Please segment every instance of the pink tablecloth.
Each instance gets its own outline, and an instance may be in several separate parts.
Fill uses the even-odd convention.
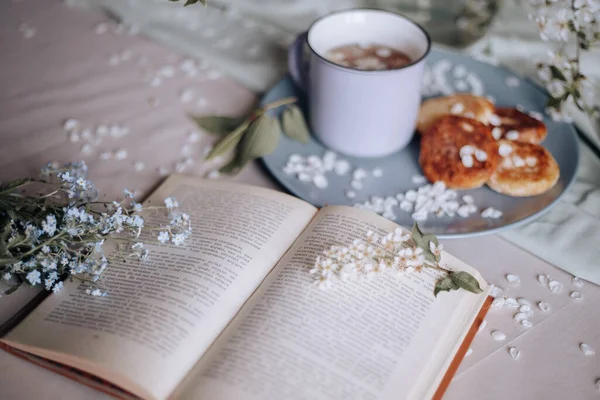
[[[162,180],[157,168],[172,171],[188,157],[186,173],[202,176],[215,166],[202,163],[203,152],[212,139],[203,135],[199,143],[190,143],[188,135],[194,128],[185,113],[239,113],[253,104],[253,95],[202,62],[196,63],[197,74],[191,78],[182,68],[183,58],[143,38],[129,35],[101,13],[68,8],[57,0],[4,0],[0,7],[0,180],[34,175],[45,162],[84,159],[90,166],[91,176],[103,194],[118,196],[124,187],[146,194]],[[534,302],[545,300],[553,306],[549,314],[536,310],[532,328],[524,329],[512,319],[513,309],[491,310],[486,325],[475,339],[472,355],[465,359],[446,396],[450,399],[571,399],[598,398],[595,382],[600,376],[600,355],[586,356],[579,349],[580,342],[586,342],[600,354],[600,288],[588,283],[581,290],[585,298],[577,302],[568,296],[573,287],[568,275],[495,236],[445,242],[446,247],[453,253],[479,269],[488,281],[504,287],[510,296],[526,298]],[[0,399],[100,399],[104,395],[0,351]],[[129,129],[131,133],[120,138],[104,136],[81,151],[86,141],[73,142],[62,126],[66,118],[77,118],[84,128],[117,123]],[[0,299],[0,323],[5,321],[33,292],[24,290]],[[257,165],[250,165],[235,179],[259,185],[277,187]],[[552,294],[535,279],[540,273],[548,273],[566,286],[560,294]],[[513,287],[503,278],[508,271],[520,275],[522,283]],[[505,341],[495,342],[489,333],[499,329],[508,335]],[[507,352],[509,346],[519,347],[521,355],[516,361]]]

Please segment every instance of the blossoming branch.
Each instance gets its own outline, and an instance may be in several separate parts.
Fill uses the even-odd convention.
[[[556,43],[556,48],[549,52],[549,60],[538,63],[538,75],[545,84],[551,96],[548,103],[547,112],[556,120],[571,120],[564,106],[572,104],[582,111],[587,113],[596,118],[600,116],[600,110],[596,95],[600,89],[581,72],[581,52],[590,50],[600,39],[600,0],[528,0],[533,12],[529,18],[535,20],[542,40]]]
[[[157,239],[163,243],[170,241],[176,245],[181,245],[191,233],[190,217],[177,211],[178,203],[174,198],[166,198],[164,206],[145,207],[135,201],[133,193],[125,189],[125,199],[120,202],[115,201],[109,202],[96,201],[97,191],[93,183],[87,179],[87,167],[84,162],[73,162],[61,168],[50,164],[43,168],[40,179],[22,179],[0,186],[0,276],[12,286],[4,293],[9,294],[25,283],[31,286],[43,285],[46,290],[61,291],[64,279],[76,278],[88,284],[87,293],[94,295],[106,294],[96,285],[102,273],[111,263],[105,255],[103,247],[106,239],[110,237],[119,242],[116,252],[113,256],[125,260],[134,258],[143,260],[148,257],[149,251],[139,239],[145,227],[145,219],[138,214],[145,210],[165,213],[169,220],[168,224],[145,230],[158,235]],[[25,194],[21,191],[26,188],[40,190],[36,195]]]
[[[445,273],[436,283],[434,291],[435,296],[441,291],[449,291],[461,288],[474,293],[482,292],[478,281],[469,273],[462,271],[452,271],[440,266],[443,247],[433,234],[423,234],[415,222],[412,233],[405,233],[400,227],[382,237],[371,231],[367,232],[366,239],[354,239],[352,246],[333,246],[318,257],[310,273],[314,276],[316,284],[321,288],[330,288],[334,281],[349,281],[382,273],[394,273],[400,275],[407,273],[419,272],[424,268],[432,268]]]

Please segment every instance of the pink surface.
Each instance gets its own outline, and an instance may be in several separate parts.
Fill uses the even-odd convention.
[[[151,87],[145,76],[166,65],[180,66],[180,58],[168,50],[141,37],[114,34],[114,23],[106,34],[94,34],[95,25],[108,19],[99,12],[68,8],[56,0],[24,0],[19,2],[4,0],[0,9],[0,180],[33,175],[46,161],[83,159],[89,164],[92,177],[101,191],[113,197],[120,195],[125,186],[144,195],[162,180],[155,168],[172,166],[185,157],[181,152],[187,133],[195,127],[186,117],[186,112],[227,113],[236,114],[249,107],[255,99],[250,92],[225,78],[209,79],[211,69],[192,78],[178,72],[159,87]],[[490,310],[486,327],[477,336],[473,344],[473,354],[466,358],[446,395],[447,399],[594,399],[600,396],[593,383],[600,377],[600,288],[587,282],[581,290],[585,297],[580,301],[573,300],[567,295],[576,288],[570,283],[570,276],[495,236],[444,242],[449,251],[481,271],[486,279],[505,288],[507,295],[526,298],[535,303],[541,299],[551,304],[552,310],[545,315],[534,305],[533,327],[526,330],[512,320],[515,309]],[[0,351],[0,399],[99,399],[107,396]],[[61,126],[66,118],[77,118],[86,126],[115,122],[124,123],[132,132],[121,139],[106,138],[91,154],[80,154],[82,142],[72,143]],[[31,294],[26,291],[0,299],[0,324],[18,309]],[[187,172],[202,177],[211,166],[202,164],[202,149],[212,138],[204,136],[199,144],[192,144],[191,158],[196,162]],[[274,183],[255,165],[250,165],[235,179],[254,184],[275,187]],[[566,285],[560,294],[552,294],[535,280],[539,273],[546,273]],[[197,95],[207,99],[207,107],[180,103],[180,92],[186,88],[192,88]],[[125,160],[100,160],[99,152],[126,149],[129,155]],[[131,50],[132,59],[112,68],[108,62],[111,54]],[[25,39],[19,29],[22,22],[38,31],[33,38]],[[579,342],[586,342],[596,350],[596,356],[585,356],[579,349]],[[519,275],[522,284],[512,287],[503,277],[509,272]],[[505,332],[508,338],[501,342],[494,341],[489,334],[493,329]],[[521,356],[515,361],[507,354],[508,345],[520,348]],[[136,172],[132,166],[137,160],[146,163],[144,171]],[[148,103],[150,98],[160,99],[157,107],[151,107]],[[146,65],[140,65],[140,57],[148,59]]]

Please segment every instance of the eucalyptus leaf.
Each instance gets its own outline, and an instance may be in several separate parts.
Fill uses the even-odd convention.
[[[282,119],[283,131],[287,136],[293,139],[305,144],[309,142],[310,136],[306,122],[300,108],[295,105],[290,105],[283,113]]]
[[[222,136],[231,132],[244,123],[247,118],[246,116],[240,117],[216,116],[195,116],[191,115],[190,118],[202,129],[211,134]]]
[[[434,289],[434,296],[437,297],[437,294],[442,291],[450,291],[459,289],[459,286],[454,282],[450,276],[446,276],[438,281]]]
[[[251,123],[247,133],[243,138],[240,144],[240,163],[244,164],[256,158],[272,153],[276,148],[279,141],[281,129],[278,120],[264,113],[263,115]]]
[[[459,271],[457,272],[451,272],[450,276],[453,282],[459,287],[470,292],[475,293],[480,293],[483,291],[480,287],[479,283],[476,278],[475,278],[470,274],[464,271]]]
[[[215,145],[213,149],[208,155],[205,160],[213,159],[215,157],[220,156],[226,154],[235,149],[246,132],[249,125],[249,120],[241,124],[233,131],[228,134]]]
[[[236,155],[230,162],[220,168],[219,171],[221,173],[230,174],[234,174],[241,170],[245,164],[242,164],[238,155]]]

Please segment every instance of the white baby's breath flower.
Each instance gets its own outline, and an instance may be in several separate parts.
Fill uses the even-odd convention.
[[[33,286],[41,283],[41,278],[40,280],[41,274],[38,270],[34,270],[30,272],[26,275],[26,277],[27,281]]]
[[[10,281],[12,278],[12,276],[10,272],[7,272],[3,274],[3,279],[6,281]]]
[[[158,238],[158,241],[164,244],[165,243],[169,241],[170,239],[169,233],[165,231],[161,231],[158,235],[157,240]]]
[[[57,282],[56,282],[52,288],[53,293],[55,293],[55,294],[59,292],[63,289],[63,282],[61,281]]]
[[[173,243],[174,244],[178,246],[183,244],[186,238],[184,234],[181,233],[173,235],[172,239],[171,239]]]
[[[164,203],[167,209],[170,210],[171,210],[180,206],[179,205],[175,198],[171,197],[168,197],[164,199]]]
[[[51,237],[55,234],[57,228],[56,223],[57,225],[56,217],[53,215],[47,215],[45,220],[42,223],[42,229],[44,233]]]

